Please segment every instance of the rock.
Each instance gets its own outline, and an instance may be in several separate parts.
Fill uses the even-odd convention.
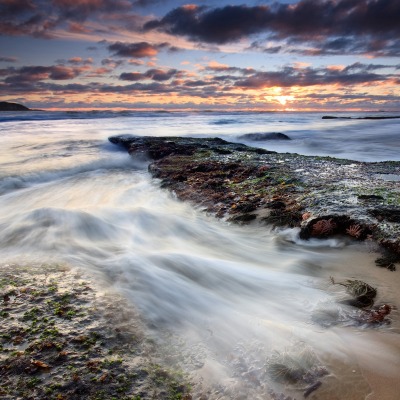
[[[379,207],[367,211],[376,218],[381,221],[383,220],[391,222],[400,223],[400,209],[395,207]]]
[[[31,111],[30,109],[20,104],[16,103],[4,102],[0,102],[0,111]]]
[[[384,253],[396,255],[389,263],[384,263],[386,268],[393,269],[400,257],[400,188],[397,182],[384,181],[375,177],[382,172],[400,175],[400,162],[369,163],[325,157],[316,157],[285,153],[281,154],[236,143],[231,143],[219,138],[156,137],[117,136],[109,138],[110,142],[124,146],[132,156],[146,157],[151,160],[149,171],[153,177],[160,179],[160,186],[171,190],[179,199],[192,202],[219,218],[226,218],[235,223],[261,223],[277,226],[300,227],[300,238],[306,240],[311,238],[324,239],[335,235],[346,236],[349,240],[368,241],[369,245],[377,244]]]
[[[354,117],[336,116],[323,116],[322,119],[346,119],[365,120],[377,120],[392,119],[396,119],[400,118],[400,116],[372,116],[358,117]]]
[[[257,141],[278,140],[290,140],[292,139],[288,136],[282,133],[278,132],[270,132],[268,133],[255,133],[245,134],[238,137],[238,138],[242,140]]]
[[[377,201],[381,201],[385,199],[382,196],[378,195],[359,195],[358,198],[358,200],[365,201],[370,201],[372,202]]]

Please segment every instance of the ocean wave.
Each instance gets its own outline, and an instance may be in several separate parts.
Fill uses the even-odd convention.
[[[0,178],[0,196],[4,195],[16,190],[27,188],[36,185],[44,184],[68,178],[75,177],[80,174],[84,174],[84,173],[114,170],[143,170],[147,168],[148,163],[142,160],[138,160],[134,159],[127,154],[121,152],[113,155],[113,157],[99,159],[94,161],[63,169],[49,170],[29,173],[22,175],[8,176]]]
[[[174,113],[166,111],[137,111],[125,110],[121,111],[103,110],[81,111],[36,111],[10,112],[0,112],[0,122],[36,121],[43,121],[47,120],[51,121],[64,120],[95,119],[122,118],[127,117],[160,118],[174,117],[175,116],[181,117],[184,113]]]

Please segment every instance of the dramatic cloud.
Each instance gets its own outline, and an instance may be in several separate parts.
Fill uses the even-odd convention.
[[[82,75],[95,78],[109,75],[112,69],[104,67],[93,69],[90,65],[66,66],[62,65],[48,66],[29,66],[18,68],[9,67],[0,70],[0,92],[9,94],[26,93],[39,93],[43,91],[53,91],[59,93],[131,93],[145,95],[149,94],[156,95],[173,92],[182,97],[219,98],[223,97],[234,99],[240,94],[250,93],[248,100],[252,101],[251,96],[259,96],[255,92],[273,87],[288,88],[309,88],[316,86],[339,89],[360,88],[372,85],[385,84],[396,84],[400,75],[393,72],[397,66],[389,66],[381,64],[368,64],[356,63],[346,66],[333,65],[325,67],[314,68],[301,63],[271,71],[265,71],[232,67],[214,62],[210,62],[208,66],[199,69],[199,75],[194,79],[191,73],[174,69],[153,68],[143,72],[124,72],[119,75],[119,81],[134,82],[127,85],[116,85],[93,82],[85,85],[74,83],[59,84],[50,81],[67,81]],[[111,59],[103,64],[113,67]],[[344,97],[344,93],[338,93],[337,97]]]
[[[214,9],[193,5],[180,7],[173,10],[160,19],[149,21],[144,26],[145,30],[158,30],[174,35],[185,36],[195,41],[219,44],[231,43],[255,34],[266,34],[276,40],[289,39],[293,41],[309,41],[323,45],[321,52],[342,51],[350,46],[353,37],[363,38],[365,51],[380,51],[385,49],[398,50],[400,46],[398,38],[400,33],[400,2],[396,0],[302,0],[294,4],[283,4],[275,3],[271,6],[261,6],[231,5]],[[276,52],[277,48],[271,47],[270,52]],[[324,45],[326,38],[330,38],[328,44]],[[268,47],[263,50],[268,51]]]
[[[131,1],[127,0],[54,0],[50,1],[42,0],[0,0],[0,13],[1,17],[0,26],[0,34],[17,36],[20,35],[30,35],[36,37],[41,37],[50,38],[54,37],[54,30],[66,24],[69,32],[83,34],[92,32],[83,24],[87,19],[103,21],[109,18],[116,20],[119,18],[127,24],[134,25],[132,20],[136,18],[136,26],[141,18],[134,14],[132,10],[133,6]]]
[[[318,85],[337,85],[346,86],[361,85],[369,83],[384,82],[392,77],[389,75],[377,74],[369,71],[376,69],[381,69],[383,66],[374,66],[357,63],[342,69],[324,68],[313,68],[309,67],[305,68],[285,67],[280,71],[266,72],[258,72],[242,80],[238,80],[234,85],[244,89],[260,89],[273,86],[284,87],[290,87],[297,86],[306,87]]]
[[[263,29],[266,22],[265,20],[270,13],[268,7],[228,6],[211,10],[204,7],[193,5],[186,5],[173,10],[160,20],[155,20],[147,22],[144,26],[145,30],[157,29],[175,35],[184,35],[189,37],[194,40],[220,44],[234,41],[248,35],[253,34]]]

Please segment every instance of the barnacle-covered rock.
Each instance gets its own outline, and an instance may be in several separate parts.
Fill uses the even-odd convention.
[[[377,294],[376,289],[364,282],[360,280],[351,280],[349,279],[343,282],[336,282],[332,276],[330,279],[332,284],[336,284],[344,286],[346,288],[346,292],[352,296],[355,301],[350,303],[349,304],[360,308],[370,306],[372,305]]]

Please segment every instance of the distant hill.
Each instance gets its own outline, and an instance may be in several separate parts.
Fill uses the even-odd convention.
[[[0,102],[0,111],[31,111],[30,109],[20,104],[16,103],[4,102]]]

